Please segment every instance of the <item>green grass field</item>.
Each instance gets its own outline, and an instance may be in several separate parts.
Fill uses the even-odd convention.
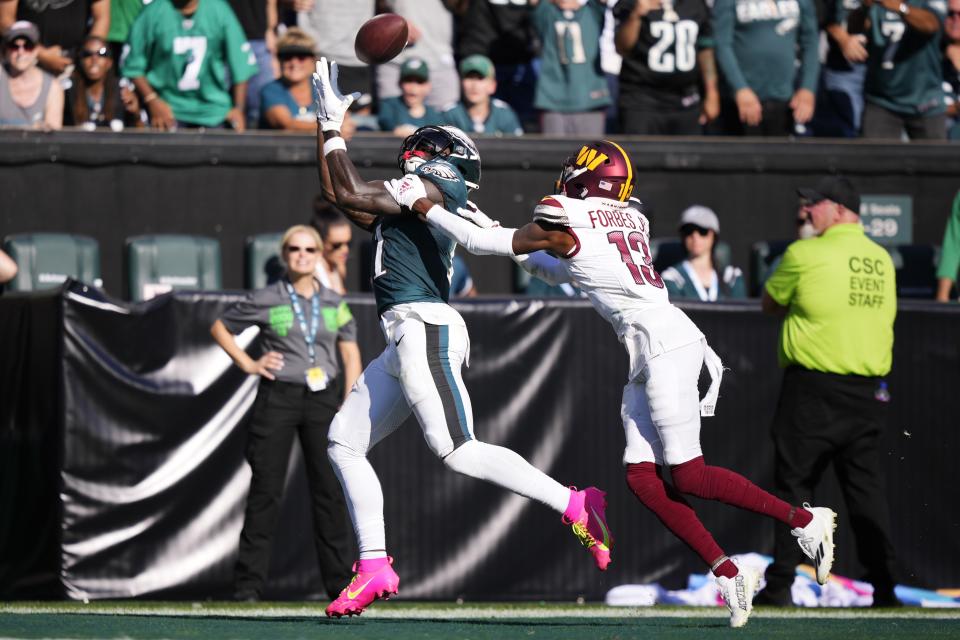
[[[106,602],[90,603],[0,603],[0,638],[129,639],[197,638],[207,640],[292,639],[491,640],[514,638],[555,640],[690,639],[721,637],[755,638],[835,638],[960,639],[960,611],[919,609],[883,610],[788,610],[757,608],[745,629],[729,629],[725,609],[667,607],[616,608],[599,605],[523,604],[495,604],[377,603],[358,619],[326,620],[322,604],[284,603],[271,604]]]

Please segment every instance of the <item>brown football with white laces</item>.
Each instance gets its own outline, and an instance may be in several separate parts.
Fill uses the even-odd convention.
[[[397,14],[385,13],[376,16],[365,22],[358,31],[355,40],[355,51],[358,58],[366,64],[382,64],[396,57],[406,46],[408,37],[408,28],[406,20]]]

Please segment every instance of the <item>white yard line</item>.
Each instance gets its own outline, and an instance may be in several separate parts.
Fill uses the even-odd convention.
[[[446,620],[503,618],[520,619],[575,618],[631,619],[636,618],[724,618],[729,615],[724,608],[695,607],[662,609],[655,607],[634,608],[628,607],[553,607],[475,607],[467,605],[455,608],[420,606],[410,608],[394,606],[372,607],[363,614],[363,619],[411,619],[422,620],[437,619]],[[52,605],[30,606],[3,603],[0,607],[0,614],[121,615],[187,617],[217,616],[237,618],[324,617],[323,608],[320,604],[313,607],[257,607],[241,608],[196,604],[191,608],[156,606],[98,606],[87,609],[79,605],[64,606]],[[960,620],[960,610],[926,611],[878,611],[858,608],[854,609],[827,609],[755,610],[753,617],[759,619],[905,619]]]

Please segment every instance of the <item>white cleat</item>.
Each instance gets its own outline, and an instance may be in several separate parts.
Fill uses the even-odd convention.
[[[727,578],[722,576],[717,578],[717,583],[720,593],[730,612],[730,626],[735,628],[743,627],[747,622],[752,611],[753,599],[759,588],[760,574],[751,568],[742,567],[731,559],[738,569],[738,575],[732,578]]]
[[[821,585],[827,584],[834,560],[834,550],[833,533],[836,528],[836,520],[837,514],[829,508],[815,508],[804,502],[803,507],[812,514],[813,518],[806,527],[792,529],[792,535],[798,538],[798,543],[806,556],[813,561],[816,571],[817,582]]]

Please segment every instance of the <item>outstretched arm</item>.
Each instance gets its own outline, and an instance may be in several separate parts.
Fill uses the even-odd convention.
[[[388,183],[391,195],[401,205],[422,216],[428,223],[442,231],[472,253],[514,256],[540,250],[548,250],[559,255],[567,255],[577,243],[561,226],[540,222],[530,223],[519,229],[513,229],[500,227],[482,228],[445,209],[426,197],[425,184],[418,176],[408,175],[403,178]]]
[[[318,173],[324,198],[331,203],[338,203],[336,192],[324,152],[325,134],[318,125],[317,130],[317,143]],[[340,207],[351,221],[364,230],[371,231],[375,224],[378,216],[358,209],[342,206]]]
[[[380,181],[368,182],[363,180],[346,152],[346,144],[340,133],[344,117],[350,105],[360,94],[342,95],[337,85],[338,71],[336,61],[328,65],[325,57],[317,63],[313,79],[317,103],[318,137],[318,157],[320,164],[320,178],[323,185],[325,197],[334,201],[360,226],[369,229],[377,216],[402,214],[401,208]],[[436,187],[431,184],[427,187],[428,197],[437,202],[442,202],[442,196]]]
[[[558,259],[542,251],[536,252],[515,257],[514,261],[532,276],[536,277],[553,286],[572,281],[568,271],[563,267],[563,263]]]

